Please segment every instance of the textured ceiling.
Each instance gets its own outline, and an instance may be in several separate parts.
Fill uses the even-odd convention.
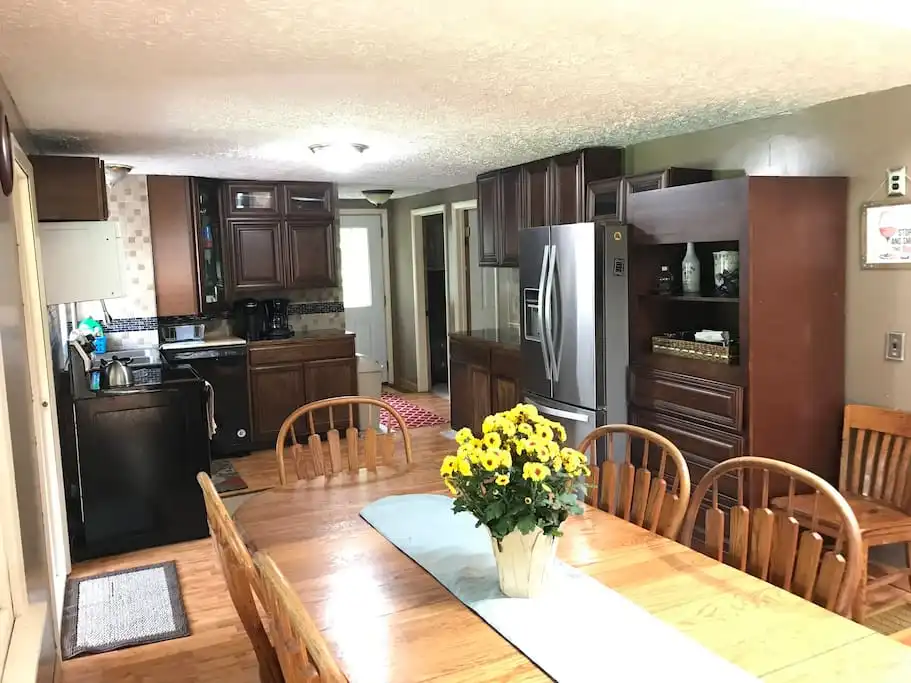
[[[106,160],[130,163],[140,172],[259,178],[330,178],[350,187],[434,188],[470,181],[478,172],[590,144],[618,145],[790,110],[833,99],[911,83],[911,63],[906,58],[911,21],[900,0],[594,0],[252,0],[4,0],[0,5],[0,70],[28,126],[48,150],[100,153]],[[336,139],[367,143],[364,165],[352,174],[332,177],[317,168],[307,146]]]

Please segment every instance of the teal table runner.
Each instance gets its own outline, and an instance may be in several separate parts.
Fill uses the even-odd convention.
[[[484,528],[475,528],[475,518],[468,513],[452,514],[452,499],[441,495],[417,494],[385,497],[365,507],[360,514],[364,520],[439,581],[447,589],[552,678],[561,683],[638,679],[634,672],[647,662],[649,680],[677,680],[683,663],[702,680],[730,683],[757,683],[758,680],[581,571],[557,560],[544,595],[533,599],[508,598],[501,594],[489,536]],[[631,668],[624,674],[624,662]],[[606,665],[614,675],[602,670]]]

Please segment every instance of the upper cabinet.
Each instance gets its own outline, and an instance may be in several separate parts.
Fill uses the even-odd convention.
[[[519,262],[519,229],[533,227],[577,223],[586,220],[586,199],[587,183],[593,179],[608,178],[622,174],[623,153],[621,149],[604,147],[585,149],[484,174],[478,177],[478,210],[480,237],[479,242],[479,265],[517,267]]]
[[[588,220],[598,219],[602,221],[622,223],[626,223],[626,210],[629,196],[640,192],[704,182],[713,180],[713,171],[704,169],[671,167],[663,170],[625,177],[618,177],[588,182],[586,215]]]
[[[176,176],[147,176],[151,242],[155,272],[155,286],[158,316],[191,315],[223,311],[228,307],[226,270],[224,264],[223,236],[219,199],[220,181]]]
[[[103,162],[99,158],[36,155],[30,157],[34,175],[37,217],[39,221],[100,221],[108,219],[107,195]]]
[[[336,264],[336,246],[333,220],[316,218],[308,220],[286,221],[286,237],[288,260],[285,286],[290,289],[305,288],[320,288],[337,286],[339,281]]]
[[[233,290],[235,294],[246,296],[253,292],[278,290],[284,288],[285,280],[283,271],[285,263],[282,235],[282,224],[280,220],[263,219],[259,220],[227,220],[233,275]]]

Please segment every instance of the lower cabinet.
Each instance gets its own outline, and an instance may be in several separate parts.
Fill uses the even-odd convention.
[[[450,385],[451,425],[455,430],[466,426],[476,433],[480,433],[484,417],[490,414],[511,409],[521,398],[519,375],[519,350],[509,345],[477,339],[463,335],[451,335],[450,340]]]
[[[320,338],[282,341],[254,342],[250,344],[250,397],[253,439],[257,446],[273,445],[283,422],[297,408],[315,400],[357,394],[357,379],[354,334]],[[317,432],[326,432],[330,426],[328,410],[314,416],[314,427]],[[350,424],[347,410],[335,410],[333,423],[336,428],[345,430]],[[298,428],[298,441],[305,443],[309,425],[301,424]]]

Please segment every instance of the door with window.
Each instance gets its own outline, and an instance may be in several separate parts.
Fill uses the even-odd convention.
[[[347,329],[356,334],[356,351],[377,362],[382,369],[382,382],[389,382],[386,313],[386,298],[384,274],[383,217],[380,212],[341,212],[340,219],[341,277]]]

